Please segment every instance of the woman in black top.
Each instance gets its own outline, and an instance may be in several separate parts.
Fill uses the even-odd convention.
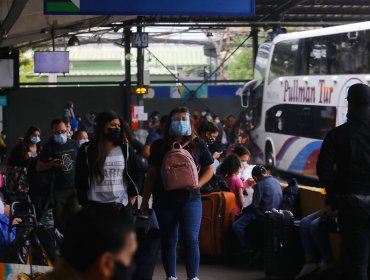
[[[176,248],[178,240],[179,230],[181,230],[181,235],[185,244],[187,277],[190,279],[198,279],[200,254],[198,239],[201,221],[202,207],[199,188],[189,191],[165,191],[163,185],[163,179],[160,171],[163,160],[166,154],[171,148],[173,143],[177,142],[183,145],[189,142],[184,148],[188,150],[193,157],[195,164],[200,167],[199,187],[201,187],[209,181],[213,175],[213,159],[204,141],[196,136],[192,128],[189,110],[184,107],[178,107],[170,113],[169,122],[166,127],[164,138],[156,141],[152,144],[151,153],[149,160],[150,165],[145,186],[142,206],[142,210],[148,209],[148,201],[153,193],[153,208],[156,212],[161,232],[162,250],[162,257],[163,263],[168,279],[176,279]]]
[[[37,156],[41,148],[40,143],[41,130],[36,127],[30,127],[27,131],[22,141],[19,142],[12,150],[9,156],[8,163],[9,166],[28,167],[31,159]]]
[[[8,161],[7,174],[7,191],[10,193],[27,193],[29,190],[29,184],[27,176],[27,170],[31,165],[39,153],[41,148],[40,141],[41,131],[39,128],[31,126],[27,131],[23,139],[18,143],[15,146],[10,153]]]

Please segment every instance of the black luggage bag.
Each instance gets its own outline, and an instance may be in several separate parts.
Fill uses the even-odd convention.
[[[264,267],[265,273],[268,279],[274,276],[282,277],[284,279],[294,279],[301,268],[303,261],[303,251],[300,238],[299,227],[295,225],[293,214],[289,211],[280,211],[274,210],[271,212],[265,212],[264,233]]]
[[[159,252],[160,246],[160,236],[159,227],[157,219],[155,212],[152,210],[145,215],[139,214],[141,213],[136,213],[135,218],[135,225],[138,241],[138,249],[135,256],[135,268],[131,279],[138,280],[152,280],[152,279],[157,262],[157,257]]]

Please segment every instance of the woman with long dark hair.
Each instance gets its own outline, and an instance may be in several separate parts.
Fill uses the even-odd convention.
[[[164,132],[164,137],[154,142],[151,148],[151,154],[149,160],[150,165],[145,186],[142,207],[143,211],[148,209],[148,201],[153,193],[153,208],[156,212],[161,232],[162,250],[162,257],[163,263],[168,279],[176,279],[176,248],[180,229],[185,246],[187,277],[190,279],[198,279],[200,254],[198,239],[201,221],[202,206],[199,188],[206,184],[213,177],[213,160],[212,156],[208,150],[206,143],[194,133],[191,123],[189,110],[184,107],[179,107],[171,111],[169,121]],[[175,190],[169,191],[164,189],[163,176],[161,169],[165,156],[171,149],[174,143],[178,143],[190,153],[195,163],[200,169],[198,184],[198,188],[190,190]]]
[[[95,137],[92,141],[81,146],[78,153],[76,168],[76,185],[81,205],[91,204],[108,203],[115,204],[122,208],[130,209],[132,203],[138,194],[136,184],[136,178],[138,178],[139,172],[138,162],[135,153],[127,139],[127,132],[125,131],[122,118],[115,111],[107,111],[100,114],[96,119],[96,124]]]
[[[22,141],[19,142],[12,150],[9,156],[8,163],[9,166],[15,166],[28,167],[29,163],[31,159],[36,157],[40,151],[41,147],[40,142],[41,131],[38,127],[31,126],[27,131]]]
[[[9,156],[7,169],[6,173],[7,183],[6,181],[7,191],[9,194],[16,193],[28,193],[29,189],[29,184],[27,176],[28,167],[32,164],[39,153],[41,148],[40,141],[41,131],[39,128],[32,126],[27,131],[23,139],[19,141],[11,151]]]

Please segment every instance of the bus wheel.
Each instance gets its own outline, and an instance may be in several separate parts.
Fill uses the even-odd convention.
[[[274,159],[272,147],[270,143],[269,142],[266,146],[265,153],[265,164],[268,169],[272,172],[275,171],[275,159]]]

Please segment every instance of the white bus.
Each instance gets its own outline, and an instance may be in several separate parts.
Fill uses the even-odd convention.
[[[246,84],[241,92],[242,106],[248,108],[253,117],[254,129],[251,134],[255,149],[254,153],[258,161],[265,164],[271,168],[312,178],[316,178],[316,162],[323,139],[329,130],[346,122],[347,106],[346,98],[348,89],[354,83],[370,83],[370,22],[359,23],[279,35],[273,40],[262,44],[258,51],[254,75],[254,80]]]

